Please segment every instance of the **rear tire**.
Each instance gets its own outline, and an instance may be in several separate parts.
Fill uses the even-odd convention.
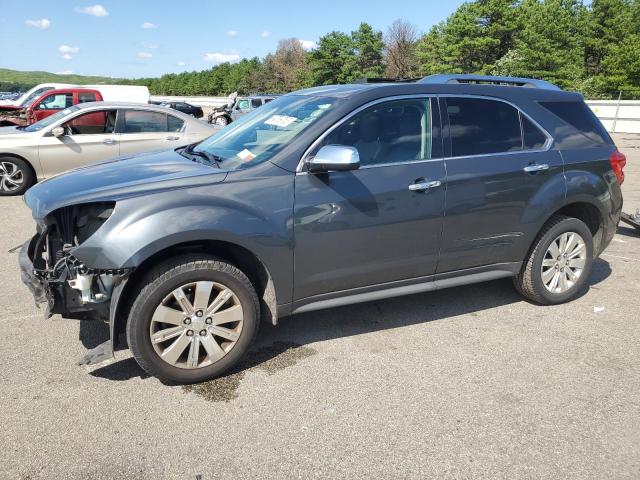
[[[127,324],[127,338],[129,347],[140,366],[150,374],[166,381],[183,384],[199,382],[212,379],[222,375],[235,365],[247,350],[257,333],[259,325],[259,302],[254,288],[243,272],[227,262],[210,257],[186,256],[161,264],[147,275],[131,309]]]
[[[526,298],[542,305],[560,304],[575,298],[588,280],[593,261],[593,237],[587,226],[581,221],[575,218],[558,215],[551,218],[538,235],[529,253],[520,273],[514,278],[514,284],[517,290]]]
[[[214,120],[214,124],[221,126],[227,126],[229,123],[228,119],[224,116],[219,116]]]
[[[32,169],[28,163],[21,159],[13,157],[0,157],[0,196],[23,195],[35,182],[35,176]]]

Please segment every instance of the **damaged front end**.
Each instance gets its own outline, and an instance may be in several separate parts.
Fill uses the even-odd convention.
[[[20,263],[22,280],[33,293],[36,305],[45,304],[45,318],[57,313],[66,318],[86,320],[102,320],[111,324],[111,333],[113,334],[113,320],[114,301],[121,291],[129,273],[128,269],[97,269],[84,263],[74,255],[74,250],[97,231],[110,217],[115,207],[115,202],[104,202],[84,205],[64,207],[53,212],[38,222],[38,233],[29,241],[24,244],[20,253]],[[112,355],[113,347],[111,343],[101,346],[99,358],[91,358],[80,363],[95,363],[103,360]]]
[[[0,106],[0,127],[11,126],[23,126],[28,124],[27,111],[23,108],[8,106]]]

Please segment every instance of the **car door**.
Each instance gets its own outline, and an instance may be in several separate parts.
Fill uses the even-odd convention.
[[[120,109],[118,128],[120,135],[120,155],[126,155],[149,151],[173,148],[180,146],[183,135],[182,130],[183,121],[177,117],[166,113],[152,110],[134,109]]]
[[[528,242],[526,214],[536,193],[540,192],[547,180],[562,172],[563,164],[559,152],[548,149],[552,139],[540,126],[510,103],[496,99],[467,96],[443,96],[440,101],[444,127],[449,139],[446,145],[447,193],[442,248],[438,272],[446,272],[499,263],[522,261],[521,252],[528,248],[523,242]],[[556,189],[545,193],[549,201],[553,201],[553,196],[563,197],[565,191]]]
[[[49,94],[31,107],[32,114],[31,123],[34,123],[43,119],[66,108],[70,107],[74,104],[73,99],[73,93],[68,92],[66,93],[55,93]]]
[[[246,98],[238,99],[235,104],[231,113],[232,122],[236,120],[251,111],[251,104],[250,99]]]
[[[299,300],[316,295],[432,275],[436,270],[441,238],[445,192],[445,171],[441,153],[442,146],[437,101],[422,96],[386,101],[379,101],[358,111],[346,119],[313,147],[311,155],[324,145],[345,145],[355,147],[359,152],[361,167],[353,171],[312,174],[303,171],[296,174],[295,185],[294,230],[295,238],[294,300]]]
[[[60,137],[56,137],[49,132],[45,133],[40,139],[38,147],[39,156],[44,176],[48,177],[66,170],[102,161],[119,155],[119,135],[114,133],[117,113],[117,109],[103,109],[81,113],[71,118],[62,125],[66,133]]]

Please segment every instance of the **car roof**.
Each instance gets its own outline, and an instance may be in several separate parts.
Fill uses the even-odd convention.
[[[371,99],[392,96],[429,94],[434,95],[469,95],[494,97],[514,101],[525,99],[538,100],[583,100],[582,94],[564,91],[550,84],[553,88],[546,88],[501,84],[479,83],[454,83],[431,81],[425,81],[431,77],[427,77],[417,82],[361,83],[342,85],[330,85],[310,88],[293,92],[286,95],[302,95],[334,98],[339,99]]]
[[[121,108],[150,110],[165,113],[167,113],[167,108],[161,105],[143,103],[129,102],[115,102],[104,101],[100,102],[88,102],[80,103],[74,106],[81,110],[87,109],[104,108]],[[171,110],[172,115],[184,116],[184,118],[193,118],[176,110]],[[176,102],[167,102],[171,104]]]
[[[51,94],[64,93],[76,92],[81,93],[89,92],[93,93],[96,92],[100,93],[97,89],[91,88],[69,87],[65,87],[63,88],[58,88],[50,90],[45,91],[41,96],[50,96]]]

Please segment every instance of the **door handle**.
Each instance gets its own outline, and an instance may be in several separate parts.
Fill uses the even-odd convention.
[[[116,140],[112,139],[105,139],[104,141],[103,139],[103,144],[108,145],[113,145],[117,143]]]
[[[531,164],[523,168],[523,170],[527,173],[533,173],[541,171],[545,171],[549,169],[549,165],[547,164]]]
[[[412,184],[407,188],[411,191],[418,192],[426,191],[426,190],[438,187],[441,185],[441,181],[437,180],[433,181],[418,181]]]
[[[177,136],[168,136],[167,135],[166,140],[171,141],[178,140],[181,138]]]

